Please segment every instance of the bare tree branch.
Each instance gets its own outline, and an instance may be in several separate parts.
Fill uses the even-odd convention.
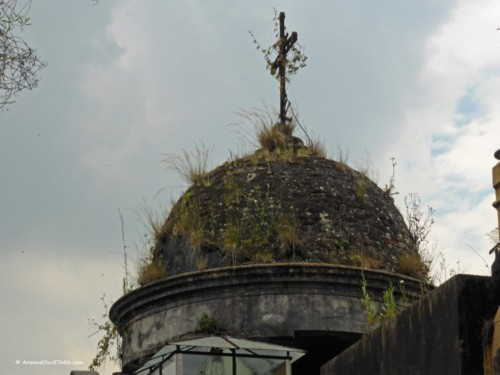
[[[14,98],[20,91],[34,89],[38,84],[39,79],[37,73],[46,65],[38,56],[33,48],[29,47],[25,41],[16,34],[22,30],[24,26],[30,25],[30,20],[28,16],[31,5],[31,0],[27,0],[24,4],[19,4],[17,0],[0,0],[0,112],[7,109],[8,105],[15,102]]]

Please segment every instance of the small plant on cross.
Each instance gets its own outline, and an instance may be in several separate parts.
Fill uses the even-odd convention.
[[[275,43],[265,49],[260,45],[251,31],[249,32],[257,49],[262,52],[266,63],[266,67],[270,72],[280,83],[280,124],[285,125],[287,121],[286,112],[290,104],[287,97],[286,90],[286,83],[290,81],[292,76],[296,74],[298,70],[306,66],[307,57],[304,53],[303,48],[297,43],[298,35],[295,31],[290,34],[286,33],[286,29],[284,24],[285,16],[284,12],[277,13],[276,8],[273,19],[275,26],[274,30],[275,34],[278,39]],[[275,54],[274,61],[272,58]]]

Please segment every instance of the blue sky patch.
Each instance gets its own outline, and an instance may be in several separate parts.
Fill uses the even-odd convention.
[[[451,147],[454,138],[452,136],[448,135],[432,135],[431,150],[431,156],[435,157],[448,151]]]
[[[475,118],[480,117],[483,113],[480,103],[476,100],[475,96],[474,89],[471,89],[458,101],[456,109],[456,118],[455,125],[458,127],[462,127],[467,125]]]

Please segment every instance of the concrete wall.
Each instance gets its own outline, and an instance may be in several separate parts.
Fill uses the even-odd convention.
[[[215,331],[241,338],[250,338],[302,348],[310,351],[311,355],[304,360],[303,367],[312,366],[307,360],[313,356],[319,372],[319,366],[356,341],[367,328],[365,311],[361,298],[362,269],[350,267],[303,264],[282,264],[276,265],[243,266],[204,271],[176,276],[141,288],[123,297],[114,304],[110,312],[111,319],[119,326],[123,339],[123,361],[125,369],[130,369],[142,362],[168,342],[185,339],[195,335],[203,314],[213,319]],[[363,271],[370,291],[380,301],[383,290],[387,289],[389,281],[396,285],[404,278],[407,293],[416,295],[421,287],[415,280],[385,272]]]
[[[378,329],[366,335],[358,342],[322,367],[321,375],[367,374],[416,375],[467,375],[482,374],[482,328],[491,311],[492,304],[487,287],[490,278],[477,276],[458,275],[433,291],[426,297],[404,311]]]

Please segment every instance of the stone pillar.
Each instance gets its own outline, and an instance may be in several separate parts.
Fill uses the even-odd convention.
[[[497,211],[498,220],[497,222],[499,233],[500,235],[500,162],[498,162],[493,168],[492,172],[493,186],[495,190],[496,194],[496,198],[494,202],[493,201],[493,206]],[[494,155],[497,160],[500,160],[500,149],[496,151]]]

